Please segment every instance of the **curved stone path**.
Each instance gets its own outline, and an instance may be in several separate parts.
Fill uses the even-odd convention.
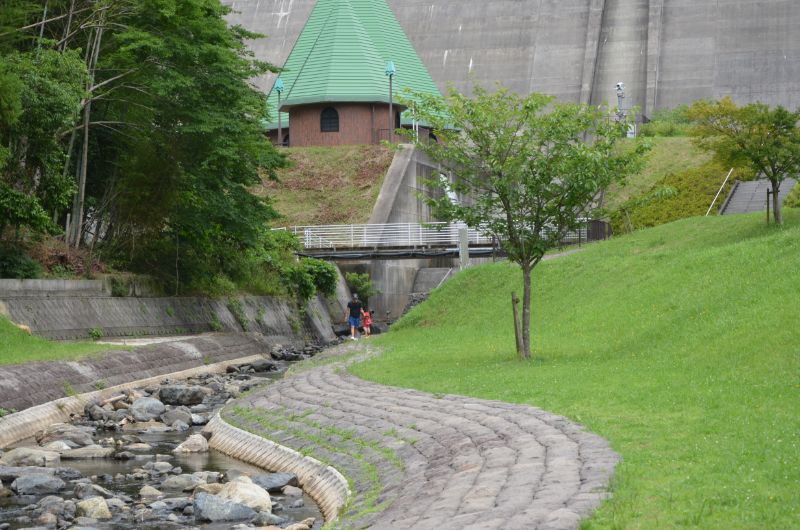
[[[334,466],[350,480],[353,498],[343,511],[337,527],[357,528],[433,530],[454,529],[573,529],[607,496],[606,488],[619,457],[601,437],[584,431],[579,425],[559,416],[528,406],[449,395],[436,395],[367,382],[347,373],[341,362],[313,368],[285,379],[236,402],[223,414],[227,421]]]

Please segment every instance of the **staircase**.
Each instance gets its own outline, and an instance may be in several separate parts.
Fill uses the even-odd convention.
[[[725,215],[764,211],[766,210],[766,206],[767,190],[771,189],[771,185],[769,181],[764,179],[752,181],[737,181],[732,188],[726,200],[720,209],[719,215]],[[793,179],[785,179],[781,184],[779,194],[779,201],[784,201],[786,197],[797,182]]]

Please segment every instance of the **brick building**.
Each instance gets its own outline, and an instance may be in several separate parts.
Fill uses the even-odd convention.
[[[318,0],[284,65],[283,70],[268,96],[269,134],[274,143],[292,146],[375,144],[385,140],[396,142],[401,139],[393,132],[397,127],[415,127],[412,113],[396,101],[408,90],[439,95],[438,90],[385,0]]]

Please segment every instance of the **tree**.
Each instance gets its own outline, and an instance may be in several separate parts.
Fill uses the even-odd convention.
[[[778,196],[781,184],[786,178],[797,176],[800,171],[800,129],[798,125],[800,110],[791,112],[781,106],[770,108],[762,103],[750,103],[739,108],[729,96],[719,101],[699,101],[694,103],[689,111],[690,118],[696,123],[693,133],[699,146],[704,149],[713,152],[716,158],[727,166],[744,168],[761,174],[770,181],[773,193],[773,209],[775,222],[782,225],[781,204]]]
[[[522,335],[522,357],[530,358],[531,273],[547,250],[559,244],[566,232],[579,226],[579,218],[586,213],[599,190],[630,172],[647,148],[643,143],[632,149],[615,149],[616,143],[625,136],[628,125],[611,119],[609,110],[585,105],[555,103],[552,97],[535,93],[522,97],[499,87],[495,93],[476,88],[473,100],[451,89],[446,99],[416,94],[417,119],[430,125],[439,142],[418,141],[417,146],[450,173],[452,178],[434,178],[426,183],[430,188],[445,193],[432,193],[426,199],[438,217],[448,220],[458,220],[498,238],[509,259],[521,267],[524,285]],[[461,201],[450,200],[454,193],[465,198]]]

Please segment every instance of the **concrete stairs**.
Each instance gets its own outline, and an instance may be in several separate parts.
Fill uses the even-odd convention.
[[[761,179],[753,181],[736,181],[729,194],[719,211],[719,215],[726,215],[764,211],[766,210],[766,206],[767,190],[772,189],[768,180]],[[796,183],[794,179],[785,179],[781,185],[779,193],[779,198],[781,202],[785,200],[789,193]]]

